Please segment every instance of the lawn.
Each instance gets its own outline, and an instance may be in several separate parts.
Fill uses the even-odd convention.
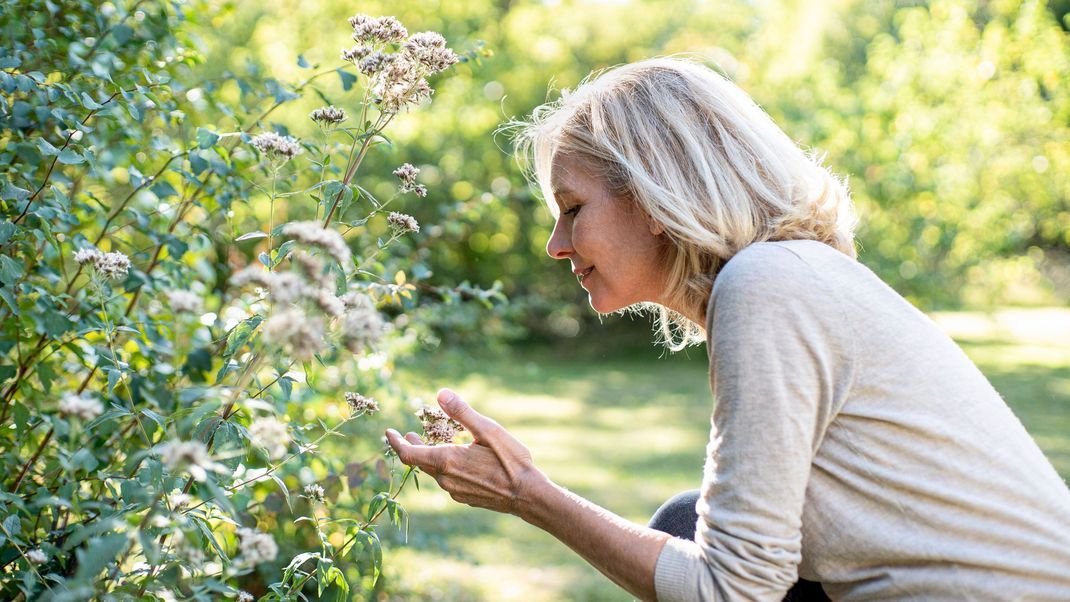
[[[539,466],[560,484],[633,521],[644,523],[666,497],[699,485],[710,407],[704,348],[663,359],[655,348],[628,351],[606,344],[610,352],[538,349],[514,352],[511,356],[472,358],[438,357],[406,370],[400,377],[433,393],[438,386],[450,386],[461,392],[476,408],[498,419],[530,447]],[[555,540],[516,518],[473,509],[454,503],[426,477],[421,491],[407,490],[401,498],[412,514],[408,542],[402,545],[399,534],[388,534],[384,581],[395,600],[501,601],[612,601],[632,599]],[[959,342],[1007,400],[1065,480],[1070,474],[1070,309],[1036,309],[978,313],[940,313],[932,317]]]

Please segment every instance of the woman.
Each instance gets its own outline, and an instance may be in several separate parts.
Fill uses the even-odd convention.
[[[518,516],[555,536],[622,587],[643,600],[782,600],[789,591],[847,600],[900,599],[939,600],[1070,600],[1070,491],[1002,399],[958,347],[924,316],[854,259],[852,204],[844,184],[798,148],[743,91],[704,66],[677,59],[654,59],[616,68],[586,82],[557,104],[540,108],[523,130],[521,152],[533,154],[534,175],[557,221],[546,250],[555,259],[568,260],[597,311],[605,313],[636,305],[657,308],[663,334],[671,348],[706,340],[715,405],[701,491],[672,500],[655,516],[654,529],[630,523],[556,485],[535,466],[527,449],[492,419],[479,414],[448,388],[439,392],[439,404],[476,437],[471,445],[425,446],[416,434],[386,433],[402,461],[426,471],[457,501]]]

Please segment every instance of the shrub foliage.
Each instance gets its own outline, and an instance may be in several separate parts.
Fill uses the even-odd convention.
[[[199,54],[183,25],[210,11],[200,3],[5,1],[0,16],[5,42],[0,51],[0,457],[0,597],[7,599],[294,599],[315,594],[344,596],[373,586],[382,568],[377,523],[405,524],[405,512],[395,498],[410,477],[385,456],[377,425],[367,424],[384,377],[375,367],[412,347],[421,332],[419,308],[429,300],[497,299],[497,291],[433,286],[420,271],[406,270],[421,225],[389,206],[398,195],[426,196],[415,166],[396,168],[397,195],[380,199],[359,184],[362,159],[390,142],[385,132],[393,119],[429,101],[432,80],[473,57],[456,55],[436,32],[409,33],[395,18],[358,15],[348,20],[354,42],[332,65],[312,65],[295,56],[308,77],[292,85],[253,74],[196,82]],[[318,95],[326,104],[291,129],[270,120],[277,107],[308,94]],[[331,458],[316,454],[322,440],[334,436],[351,438],[353,458]],[[201,123],[205,114],[225,116],[217,123]],[[332,100],[324,81],[342,89]]]

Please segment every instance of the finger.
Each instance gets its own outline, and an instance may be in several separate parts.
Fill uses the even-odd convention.
[[[404,438],[395,429],[387,429],[386,434],[389,444],[393,447],[401,461],[407,465],[419,467],[427,472],[438,472],[441,464],[441,452],[434,447],[415,444]]]
[[[501,428],[496,422],[489,418],[480,414],[469,406],[458,394],[447,388],[443,388],[438,393],[437,400],[444,411],[452,418],[469,430],[477,440],[484,442],[492,440]]]
[[[408,432],[404,438],[411,443],[415,445],[425,445],[424,441],[421,439],[419,435],[414,432]]]

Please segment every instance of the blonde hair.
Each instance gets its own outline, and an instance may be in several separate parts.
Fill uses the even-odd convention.
[[[846,183],[821,165],[821,158],[798,147],[746,93],[721,74],[692,60],[671,57],[645,60],[590,74],[574,92],[563,91],[561,99],[537,107],[528,122],[514,122],[517,157],[530,181],[537,186],[556,217],[550,170],[556,155],[563,152],[586,161],[619,198],[631,200],[659,225],[670,240],[666,301],[695,315],[704,315],[714,278],[724,264],[745,247],[755,242],[803,239],[821,241],[852,257],[856,257],[853,232],[856,220]],[[663,343],[673,352],[705,339],[705,327],[662,305],[643,302],[637,309],[654,310]]]

